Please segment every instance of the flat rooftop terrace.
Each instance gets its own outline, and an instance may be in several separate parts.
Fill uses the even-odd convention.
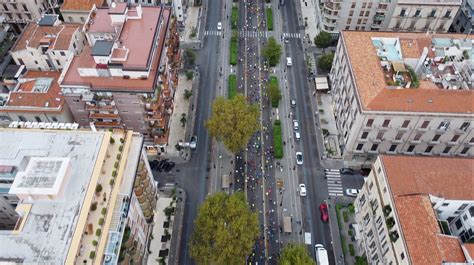
[[[47,199],[22,202],[32,206],[23,221],[22,229],[17,231],[0,231],[0,261],[13,261],[34,264],[64,264],[77,223],[79,215],[99,154],[104,141],[108,140],[105,136],[106,132],[72,131],[61,131],[6,129],[0,129],[0,165],[7,166],[16,166],[21,171],[26,170],[29,160],[34,157],[55,158],[69,158],[70,176],[63,184],[64,191],[59,198],[52,200]],[[23,208],[26,204],[19,204]]]

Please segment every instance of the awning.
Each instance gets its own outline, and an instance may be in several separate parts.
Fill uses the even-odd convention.
[[[329,89],[329,84],[328,86],[327,78],[325,77],[316,77],[315,80],[316,86],[316,90],[325,90]]]
[[[392,62],[392,66],[394,71],[397,72],[405,72],[407,71],[405,66],[404,63],[400,62]]]

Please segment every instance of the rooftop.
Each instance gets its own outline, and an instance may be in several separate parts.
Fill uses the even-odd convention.
[[[55,26],[41,26],[35,23],[29,23],[13,47],[11,52],[14,52],[26,49],[27,45],[29,47],[38,49],[43,41],[49,41],[49,49],[54,50],[68,50],[72,40],[73,34],[82,26],[79,24],[74,24],[70,23],[66,24],[62,24]]]
[[[90,11],[94,5],[98,6],[102,6],[104,1],[105,0],[64,0],[64,1],[61,7],[61,11],[65,10],[72,11]]]
[[[37,177],[47,172],[50,177],[61,170],[62,164],[55,164],[56,158],[67,158],[70,168],[70,177],[63,184],[64,191],[60,199],[52,200],[36,200],[29,203],[30,210],[28,214],[24,216],[23,225],[21,231],[0,231],[0,241],[4,247],[0,248],[0,256],[2,260],[10,260],[14,259],[25,263],[48,264],[63,264],[65,260],[77,223],[78,218],[89,183],[104,142],[108,143],[108,138],[103,137],[107,132],[33,130],[3,129],[0,133],[0,164],[6,166],[17,166],[21,171],[28,170],[27,161],[34,157],[50,158],[49,169],[38,171]],[[26,182],[28,187],[35,187],[37,182]],[[25,208],[26,204],[19,204],[18,208]],[[38,170],[34,163],[30,168]],[[39,159],[38,163],[46,162]]]
[[[431,204],[430,195],[453,200],[474,200],[472,189],[474,185],[474,164],[472,159],[456,158],[422,157],[390,156],[380,156],[395,205],[402,231],[412,264],[440,264],[444,261],[455,262],[464,262],[466,259],[464,255],[458,238],[442,234],[436,216]]]
[[[410,33],[378,32],[343,31],[341,35],[349,58],[362,108],[369,111],[392,111],[450,113],[474,113],[474,107],[474,73],[474,51],[473,46],[474,36],[470,36],[465,42],[466,35],[454,34],[441,34],[427,35],[423,33]],[[415,78],[409,68],[414,69]],[[417,88],[416,80],[420,80]]]
[[[62,96],[58,81],[60,74],[59,72],[52,72],[28,71],[25,75],[20,78],[20,82],[14,91],[10,92],[7,100],[4,106],[0,106],[0,111],[30,111],[41,110],[60,111],[65,103],[64,97]]]

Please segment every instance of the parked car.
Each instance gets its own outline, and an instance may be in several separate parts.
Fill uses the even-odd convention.
[[[220,31],[222,30],[222,24],[223,23],[219,22],[217,24],[217,30]]]
[[[293,126],[294,130],[298,130],[299,128],[299,124],[297,120],[293,120]]]
[[[294,132],[295,134],[295,138],[298,142],[301,138],[300,132],[296,131]]]
[[[349,196],[356,197],[360,191],[361,190],[355,189],[346,189],[346,195]]]
[[[286,64],[288,67],[292,66],[292,58],[290,57],[286,57]]]
[[[296,152],[296,161],[297,165],[303,165],[303,156],[302,152]]]
[[[354,174],[354,170],[350,168],[341,168],[340,171],[341,174],[352,175]]]
[[[195,135],[191,137],[190,144],[190,148],[192,149],[196,149],[197,145],[197,135],[196,137]]]
[[[295,108],[296,106],[296,100],[292,99],[291,99],[290,103],[290,107]]]
[[[299,184],[299,192],[300,196],[305,197],[306,195],[306,189],[305,184]]]
[[[328,222],[329,218],[328,209],[328,207],[326,203],[321,203],[323,204],[320,204],[319,208],[321,215],[321,220],[324,222]]]

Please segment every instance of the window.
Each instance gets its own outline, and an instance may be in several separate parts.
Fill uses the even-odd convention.
[[[350,18],[349,17],[346,24],[350,25],[352,23],[352,19]]]
[[[460,130],[465,131],[469,128],[470,124],[470,122],[463,122],[463,123],[460,128]]]
[[[359,16],[363,16],[364,15],[364,11],[360,11]]]
[[[28,120],[23,116],[19,116],[19,120],[25,122]]]
[[[474,137],[472,137],[469,142],[470,143],[474,143]]]
[[[371,181],[369,185],[369,189],[370,191],[373,187],[374,183],[372,182]]]
[[[410,122],[410,120],[404,120],[403,125],[402,123],[402,128],[407,128]]]
[[[397,147],[397,145],[391,145],[389,151],[391,152],[395,152],[395,151]]]
[[[76,49],[76,45],[77,44],[73,43],[73,48]]]
[[[401,255],[400,255],[402,260],[404,260],[405,256],[404,252],[402,252]]]
[[[420,8],[419,10],[418,8],[415,12],[414,17],[419,17],[421,12]]]
[[[426,147],[428,148],[425,149],[425,153],[430,153],[432,151],[433,147],[434,146],[430,145]]]
[[[61,51],[60,50],[60,55],[63,56],[67,55],[64,53],[66,52]]]
[[[68,17],[69,22],[73,22],[73,18],[72,17]]]
[[[24,63],[22,59],[20,58],[18,58],[18,61],[20,65],[24,65]]]
[[[364,205],[366,201],[365,194],[364,194],[360,197],[359,202],[361,207],[364,206]]]
[[[449,203],[443,203],[442,206],[445,207],[449,206]]]
[[[5,4],[3,4],[3,8],[5,11],[9,11],[8,6]]]
[[[26,5],[24,4],[22,4],[24,11],[28,12],[29,11]]]
[[[447,10],[444,16],[446,18],[450,18],[451,14],[451,10]]]
[[[374,120],[375,119],[368,119],[366,125],[366,127],[372,127]]]
[[[391,120],[388,119],[384,120],[384,121],[382,125],[382,127],[386,127],[384,128],[388,127],[389,123],[390,125],[390,121]]]
[[[31,14],[27,13],[28,14],[24,14],[27,16],[28,20],[32,20],[32,18]]]
[[[365,1],[362,5],[362,8],[365,9],[367,4]]]
[[[56,117],[52,117],[53,122],[58,122],[57,118]]]
[[[398,132],[395,138],[395,140],[401,140],[404,134],[404,132]]]
[[[468,152],[470,148],[468,147],[466,147],[462,149],[461,154],[463,154],[463,155],[467,153],[468,153]]]
[[[356,4],[356,2],[352,2],[351,8],[355,8]]]
[[[38,122],[41,122],[41,118],[37,116],[35,116],[35,120]]]
[[[445,154],[450,153],[448,152],[452,149],[450,148],[452,147],[449,146],[445,147],[445,148],[442,153]]]
[[[55,60],[57,65],[60,66],[61,66],[61,65],[60,61],[56,59],[57,60]]]
[[[361,24],[362,20],[362,19],[359,18],[357,21],[357,24]]]
[[[436,9],[433,9],[430,13],[428,17],[432,18],[435,17],[436,13]]]
[[[383,140],[384,132],[379,132],[377,135],[376,139],[379,140]]]
[[[441,136],[441,134],[437,134],[433,137],[432,142],[437,142]]]
[[[362,150],[364,144],[358,144],[356,148],[357,152],[358,151]]]
[[[371,151],[377,151],[378,148],[378,144],[373,144],[371,148]]]
[[[430,122],[431,121],[424,121],[421,126],[421,128],[425,129],[426,128],[427,128]]]
[[[454,135],[452,139],[451,138],[451,142],[457,142],[460,136],[461,135]]]
[[[442,123],[441,121],[437,128],[438,129],[443,130],[447,130],[449,128],[450,122],[446,121],[443,121]]]
[[[83,24],[85,22],[85,18],[81,16],[80,19]]]
[[[372,4],[373,3],[369,2],[367,8],[370,8],[368,9],[372,8]]]
[[[38,64],[38,61],[35,60],[34,63],[37,64]]]
[[[421,139],[422,135],[422,133],[417,133],[414,138],[413,140],[415,141],[419,141]]]
[[[406,9],[401,9],[400,14],[401,17],[405,17],[406,13]]]
[[[353,16],[354,12],[355,11],[351,10],[350,9],[349,16]]]
[[[458,219],[455,223],[456,228],[459,229],[462,227],[462,223],[461,219]]]
[[[458,211],[461,211],[465,209],[469,204],[462,204],[458,209]]]

